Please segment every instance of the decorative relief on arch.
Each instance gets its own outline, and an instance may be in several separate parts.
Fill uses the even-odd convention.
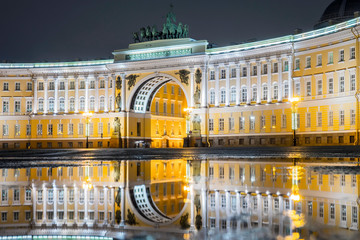
[[[188,84],[190,71],[186,70],[187,69],[182,69],[175,73],[177,75],[179,75],[181,82],[182,83],[186,84],[187,86]]]
[[[126,76],[126,78],[124,79],[128,80],[128,91],[129,89],[130,91],[131,87],[135,86],[136,80],[139,76],[140,75],[133,74]]]
[[[197,107],[200,103],[200,99],[201,93],[200,86],[202,79],[202,74],[200,70],[201,69],[197,69],[195,73],[195,79],[196,87],[194,95],[194,102]]]

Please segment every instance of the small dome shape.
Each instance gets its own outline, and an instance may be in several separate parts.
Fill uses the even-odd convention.
[[[360,10],[360,1],[358,0],[334,0],[326,9],[318,22],[314,27],[314,29],[317,29],[335,24],[360,16],[360,15],[357,15]]]

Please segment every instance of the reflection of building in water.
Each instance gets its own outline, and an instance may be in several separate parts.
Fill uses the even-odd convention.
[[[357,230],[358,226],[358,208],[357,204],[358,194],[358,173],[350,174],[340,170],[331,174],[315,171],[311,168],[312,164],[298,163],[298,176],[293,176],[295,166],[290,162],[266,162],[210,161],[208,167],[209,188],[208,203],[208,228],[223,229],[238,228],[252,226],[271,226],[276,233],[287,234],[291,233],[290,220],[281,213],[286,210],[294,210],[298,213],[304,214],[306,218],[322,223]],[[236,220],[229,217],[241,214],[251,214],[245,221]],[[294,184],[298,186],[300,197],[299,201],[295,201]],[[314,166],[322,166],[326,166],[315,162]],[[350,168],[355,168],[353,164],[349,164]],[[299,181],[292,181],[297,177]],[[205,183],[198,182],[200,186]]]

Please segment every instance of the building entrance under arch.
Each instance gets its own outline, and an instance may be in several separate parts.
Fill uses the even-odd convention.
[[[184,109],[186,109],[188,105],[186,95],[179,83],[169,77],[161,76],[156,76],[145,81],[138,86],[131,99],[129,115],[129,120],[130,138],[129,147],[173,148],[180,148],[184,146],[184,138],[186,138],[186,121]]]

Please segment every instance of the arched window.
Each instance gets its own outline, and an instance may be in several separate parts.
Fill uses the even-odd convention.
[[[90,98],[89,110],[92,111],[94,111],[95,107],[95,98],[96,97],[92,96]]]
[[[258,86],[254,85],[252,87],[252,96],[251,101],[257,101],[257,87]]]
[[[48,111],[50,112],[54,112],[54,98],[49,98],[48,103]]]
[[[72,97],[70,99],[70,105],[69,108],[70,106],[70,111],[75,111],[75,99],[76,98]]]
[[[273,99],[276,100],[278,99],[278,85],[279,84],[275,83],[273,85]]]
[[[210,104],[215,104],[215,90],[214,89],[210,89]]]
[[[233,85],[231,88],[230,94],[231,92],[230,97],[230,102],[233,103],[236,101],[236,89]]]
[[[268,96],[268,88],[267,84],[263,84],[262,89],[262,96],[263,94],[262,98],[263,96],[262,100],[267,100]]]
[[[84,111],[85,109],[85,97],[81,96],[80,99],[80,104],[79,109],[80,111]]]
[[[226,93],[225,88],[221,88],[220,93],[220,103],[225,103],[226,95]]]
[[[44,102],[43,98],[39,98],[38,101],[38,110],[39,112],[43,112],[44,110]]]
[[[289,96],[289,86],[287,81],[284,81],[284,86],[283,84],[284,88],[284,96],[283,94],[284,98],[288,98]]]
[[[65,110],[65,100],[62,96],[60,99],[59,97],[59,110],[60,112],[64,112]]]
[[[242,102],[247,102],[247,90],[246,86],[243,86],[242,89],[241,93],[242,95],[241,96]]]
[[[105,107],[105,98],[106,97],[102,96],[100,98],[100,111],[104,111]]]

